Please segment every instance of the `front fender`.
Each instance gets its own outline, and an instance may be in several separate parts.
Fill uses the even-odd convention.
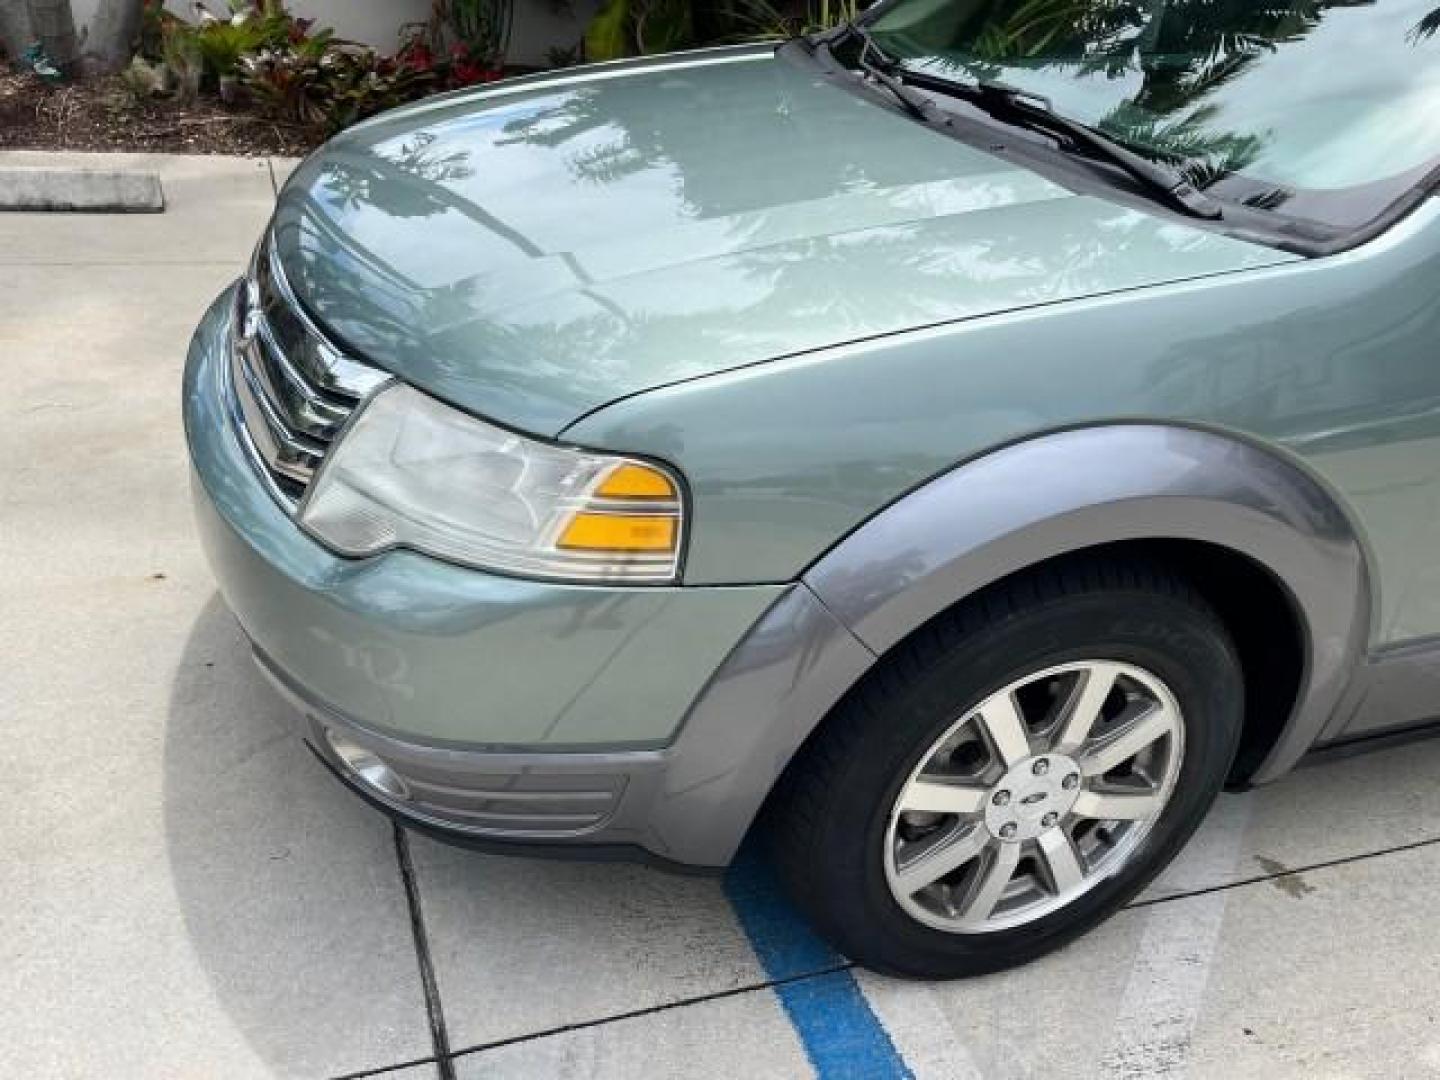
[[[715,865],[728,860],[776,779],[822,718],[886,651],[937,614],[1009,575],[1061,555],[1120,541],[1169,538],[1208,542],[1246,556],[1269,571],[1288,592],[1305,637],[1305,665],[1297,704],[1282,735],[1252,779],[1265,781],[1285,771],[1310,747],[1337,706],[1365,649],[1372,617],[1368,562],[1360,536],[1337,498],[1301,466],[1263,447],[1209,430],[1155,424],[1118,424],[1065,431],[1020,442],[980,457],[922,486],[864,524],[817,561],[733,651],[690,710],[674,748],[676,761],[653,820],[684,858]]]
[[[1288,768],[1321,733],[1363,654],[1372,616],[1367,560],[1359,534],[1336,497],[1299,465],[1255,444],[1208,430],[1167,425],[1117,424],[1066,431],[1010,445],[938,478],[870,520],[817,562],[803,578],[817,596],[873,653],[881,654],[935,615],[995,581],[1056,556],[1118,541],[1169,538],[1208,542],[1246,556],[1269,571],[1287,589],[1305,634],[1306,662],[1299,701],[1284,734],[1254,777],[1262,781]]]

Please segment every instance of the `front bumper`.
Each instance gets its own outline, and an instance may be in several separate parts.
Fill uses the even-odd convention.
[[[563,846],[592,857],[614,855],[628,859],[645,850],[668,862],[649,838],[648,816],[671,756],[666,750],[596,752],[474,751],[426,746],[376,733],[313,702],[257,648],[256,665],[300,715],[301,734],[308,746],[337,778],[378,809],[441,840],[493,850],[553,852]],[[358,769],[336,746],[361,747],[388,775],[378,784],[373,769]]]
[[[265,488],[228,418],[229,291],[210,309],[192,341],[185,375],[184,406],[197,524],[222,593],[255,647],[262,668],[306,717],[302,732],[314,750],[349,782],[392,813],[459,837],[638,846],[662,857],[690,862],[723,862],[733,844],[718,833],[696,846],[654,819],[674,776],[694,779],[697,762],[679,768],[678,730],[718,670],[764,613],[794,587],[670,588],[572,586],[518,580],[465,569],[402,550],[364,560],[338,558],[303,534]],[[337,753],[328,730],[368,749],[403,779],[403,797],[372,786]],[[748,753],[742,742],[710,735],[703,751],[719,762]],[[755,806],[735,807],[746,822]]]

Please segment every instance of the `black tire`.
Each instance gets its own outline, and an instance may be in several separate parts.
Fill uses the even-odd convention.
[[[871,969],[904,977],[945,978],[993,972],[1031,960],[1073,940],[1126,904],[1173,859],[1199,824],[1223,784],[1238,743],[1243,717],[1243,684],[1240,663],[1222,622],[1194,589],[1162,567],[1088,561],[1031,574],[982,594],[940,617],[895,648],[837,708],[795,759],[775,795],[768,824],[776,866],[800,907],[843,953]],[[1014,929],[967,933],[937,929],[909,915],[890,893],[883,856],[891,807],[928,748],[968,709],[1019,677],[1070,661],[1099,657],[1134,664],[1162,678],[1182,709],[1185,750],[1169,801],[1129,857],[1107,877],[1060,909]]]

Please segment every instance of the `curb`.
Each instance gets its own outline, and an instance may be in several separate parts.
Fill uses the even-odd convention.
[[[164,211],[164,198],[158,174],[148,172],[60,168],[0,167],[0,211],[33,211],[111,213],[157,213]]]

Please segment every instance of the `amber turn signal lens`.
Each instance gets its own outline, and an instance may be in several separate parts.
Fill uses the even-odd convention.
[[[630,515],[583,512],[575,515],[561,536],[558,545],[561,549],[618,552],[669,552],[674,550],[676,538],[676,518],[654,515]]]
[[[614,469],[595,490],[595,496],[605,498],[647,500],[674,500],[677,495],[673,482],[664,473],[639,463],[627,462]]]

